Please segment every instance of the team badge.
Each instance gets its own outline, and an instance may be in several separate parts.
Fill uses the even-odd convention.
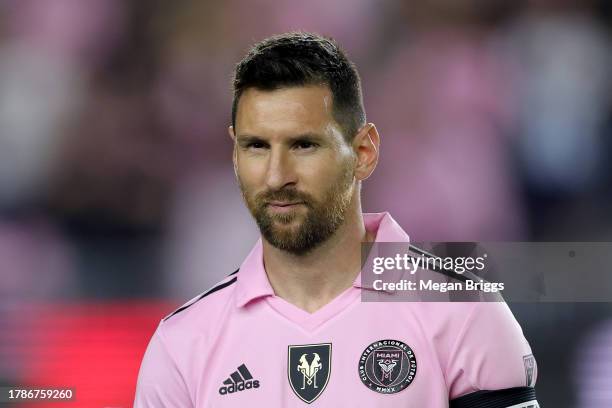
[[[412,383],[416,375],[417,367],[417,362],[413,350],[407,345],[401,341],[388,339],[377,341],[369,345],[363,352],[360,358],[358,366],[359,375],[362,382],[369,388],[374,391],[385,394],[391,394],[400,392]]]
[[[526,381],[526,386],[534,387],[535,382],[537,371],[537,367],[534,355],[530,354],[523,357],[524,367],[525,365]]]
[[[331,369],[331,359],[332,343],[324,344],[300,345],[290,345],[288,348],[288,377],[291,387],[297,396],[306,403],[311,403],[320,396],[326,387],[329,380]]]

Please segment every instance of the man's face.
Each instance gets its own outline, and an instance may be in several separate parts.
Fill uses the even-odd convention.
[[[355,182],[353,171],[354,157],[352,147],[345,140],[339,126],[332,117],[332,94],[327,86],[305,86],[266,91],[250,88],[244,91],[239,101],[236,119],[234,159],[235,170],[243,196],[265,239],[275,247],[297,255],[305,254],[332,236],[343,222],[354,192]]]

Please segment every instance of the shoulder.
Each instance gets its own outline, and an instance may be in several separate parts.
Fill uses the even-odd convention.
[[[524,340],[522,329],[506,303],[502,301],[483,301],[481,302],[423,302],[415,305],[416,314],[429,336],[440,341],[444,339],[445,347],[449,352],[458,345],[462,339],[471,338],[484,340],[490,337],[497,337],[505,335],[513,339]]]
[[[191,406],[190,394],[192,379],[188,374],[195,369],[197,371],[204,367],[208,356],[207,350],[213,335],[219,331],[223,321],[233,304],[233,294],[238,271],[236,271],[210,289],[193,298],[161,320],[147,347],[140,369],[137,389],[135,406],[158,406],[167,405],[172,400],[171,406]]]
[[[192,333],[201,333],[206,332],[208,328],[214,328],[217,321],[223,318],[224,313],[233,302],[235,289],[239,270],[236,270],[209,289],[205,291],[188,301],[166,316],[160,321],[159,330],[165,336],[177,337],[175,336],[187,337]]]

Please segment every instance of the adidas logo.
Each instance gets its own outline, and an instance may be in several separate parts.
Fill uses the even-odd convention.
[[[230,394],[238,391],[242,391],[253,388],[259,388],[260,384],[258,380],[253,380],[253,377],[245,365],[244,363],[238,367],[237,371],[233,372],[228,379],[223,382],[223,386],[219,388],[219,393],[222,395]]]

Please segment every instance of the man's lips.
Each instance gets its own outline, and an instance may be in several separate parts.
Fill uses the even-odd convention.
[[[276,201],[272,201],[268,203],[268,206],[281,208],[290,207],[303,204],[303,202],[288,202]]]
[[[296,210],[301,206],[304,205],[304,202],[300,202],[296,201],[297,202],[277,201],[272,201],[267,203],[267,208],[272,212],[277,214],[290,213]]]

